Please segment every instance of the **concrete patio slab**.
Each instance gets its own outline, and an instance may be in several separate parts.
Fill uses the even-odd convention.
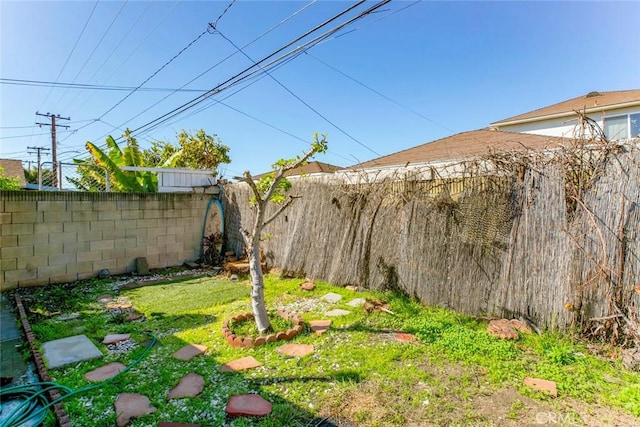
[[[66,365],[78,362],[103,357],[102,352],[90,341],[86,335],[79,335],[47,342],[42,345],[43,355],[49,368],[54,369]]]

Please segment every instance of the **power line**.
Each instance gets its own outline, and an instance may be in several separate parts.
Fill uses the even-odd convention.
[[[77,38],[71,51],[67,57],[62,67],[55,80],[57,82],[60,78],[68,63],[75,50],[85,31],[98,5],[99,0],[97,0],[94,5],[80,33]],[[51,88],[45,98],[40,108],[41,110],[44,105],[48,99],[52,92],[53,88]]]
[[[257,67],[264,62],[321,28],[327,25],[346,13],[365,2],[365,0],[361,0],[357,4],[353,5],[326,21],[301,35],[291,42],[280,48],[223,82],[219,84],[207,92],[187,102],[165,114],[135,129],[134,133],[159,122],[168,120],[197,105],[212,96],[250,77],[260,71],[260,70],[244,75],[249,71]],[[305,46],[327,35],[329,35],[369,13],[392,0],[384,0],[353,18],[318,37],[302,45]],[[267,64],[266,68],[281,60],[294,52],[298,51],[302,47],[298,47],[292,51]]]
[[[34,80],[16,79],[0,78],[0,84],[36,87],[52,87],[73,89],[86,90],[120,91],[128,91],[135,90],[137,87],[129,86],[112,86],[88,84],[76,83],[58,82]],[[136,90],[152,92],[186,92],[199,93],[206,92],[206,89],[158,88],[139,88]]]
[[[149,0],[146,7],[138,17],[134,23],[133,23],[115,46],[89,79],[87,81],[92,81],[108,62],[117,50],[122,44],[133,30],[135,28],[136,28],[143,17],[147,12],[151,6],[153,0]],[[79,92],[71,101],[64,110],[68,110],[78,97],[80,94]]]
[[[243,48],[246,48],[264,37],[268,34],[299,14],[315,3],[318,0],[313,0],[301,8],[276,24],[258,36],[250,42],[244,45]],[[192,83],[229,59],[237,54],[235,51],[233,54],[229,55],[183,85],[179,88],[181,89]],[[147,111],[154,107],[174,94],[172,93],[167,95],[128,120],[119,126],[124,126]],[[108,133],[97,139],[100,140],[109,134]]]
[[[99,120],[105,116],[110,112],[117,107],[156,75],[172,62],[188,49],[202,37],[207,33],[207,29],[203,30],[196,38],[183,48],[168,61],[164,64],[157,70],[153,73],[139,85],[128,93],[125,97],[120,100],[99,117]]]
[[[387,100],[406,110],[411,112],[416,115],[431,123],[441,127],[447,130],[455,133],[456,131],[447,127],[411,108],[396,101],[373,88],[358,80],[333,66],[313,55],[307,51],[305,51],[305,54],[322,64],[347,78],[365,88]]]
[[[100,39],[91,52],[71,82],[74,84],[88,63],[104,40],[107,35],[124,9],[127,4],[128,0],[125,0],[122,5],[118,12],[102,35]],[[68,92],[68,88],[58,100],[54,107],[54,110],[60,102],[66,95]]]
[[[213,25],[215,27],[219,21],[227,12],[233,5],[236,1],[237,0],[232,0],[229,4],[218,17],[214,22]]]
[[[381,154],[377,152],[348,133],[339,126],[329,119],[291,90],[265,69],[258,65],[267,75],[286,91],[313,112],[346,136],[364,148],[377,155],[380,156]],[[255,64],[255,61],[240,48],[222,33],[218,29],[218,34],[228,42],[250,61]]]

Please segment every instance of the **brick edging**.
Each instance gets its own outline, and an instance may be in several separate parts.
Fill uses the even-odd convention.
[[[15,296],[15,300],[22,326],[30,348],[41,381],[46,382],[52,382],[39,349],[37,345],[23,305],[20,297],[16,292]],[[59,427],[71,427],[72,425],[69,417],[61,402],[54,404],[54,413],[58,423]],[[49,399],[52,401],[59,399],[62,395],[55,389],[48,392]]]

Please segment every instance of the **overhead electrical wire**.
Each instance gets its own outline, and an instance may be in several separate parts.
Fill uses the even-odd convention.
[[[89,62],[108,34],[126,6],[129,0],[125,0],[117,13],[109,25],[103,33],[100,39],[94,47],[91,52],[88,56],[85,61],[76,74],[71,83],[75,83],[78,78]],[[68,92],[68,88],[60,97],[55,105],[53,109],[55,110],[60,102],[66,95]]]
[[[312,0],[301,8],[271,27],[243,46],[244,49],[261,39],[305,10],[318,1],[316,0]],[[200,78],[230,58],[236,55],[239,52],[234,52],[233,54],[229,55],[192,79],[178,89],[182,89]],[[167,95],[158,101],[120,125],[121,127],[124,126],[147,111],[174,94],[172,93]],[[108,135],[110,133],[107,133],[96,139],[100,140]]]
[[[154,0],[147,0],[147,6],[124,34],[119,41],[96,70],[93,74],[87,81],[93,81],[98,74],[104,67],[133,30],[138,27],[139,23],[150,8]],[[63,110],[66,111],[70,109],[70,107],[80,95],[80,93],[78,93]]]
[[[161,121],[165,121],[197,105],[212,96],[262,71],[260,69],[256,71],[246,74],[249,71],[260,66],[260,64],[266,61],[324,26],[333,21],[364,2],[363,0],[353,5],[321,24],[306,32],[291,42],[273,52],[230,78],[219,84],[207,92],[189,101],[161,116],[133,130],[133,133],[139,132],[143,129]],[[302,45],[305,46],[335,32],[358,19],[360,19],[378,8],[392,0],[383,0],[355,17],[337,26],[309,42]],[[268,69],[268,67],[278,62],[302,48],[299,47],[271,62],[262,68]]]
[[[32,80],[0,78],[0,84],[1,84],[36,87],[54,87],[84,90],[122,91],[130,91],[136,89],[136,87],[130,86],[112,86],[88,84],[77,83],[59,82]],[[201,93],[206,92],[207,89],[162,88],[151,87],[153,88],[138,88],[139,91],[158,92],[178,92]]]
[[[267,75],[286,91],[309,109],[343,134],[364,148],[379,156],[382,155],[365,144],[354,137],[317,110],[290,89],[279,80],[274,77],[269,71],[259,66]],[[228,42],[250,61],[255,64],[255,61],[240,48],[222,33],[218,29],[217,33]]]
[[[77,38],[71,51],[67,57],[62,67],[55,80],[57,82],[60,78],[66,67],[84,33],[98,5],[99,1],[100,0],[96,0],[96,1],[80,33]],[[40,111],[46,103],[53,89],[52,87],[47,94],[42,104],[39,109]]]
[[[360,81],[326,62],[306,51],[305,50],[305,54],[313,59],[345,77],[363,87],[385,99],[406,110],[429,122],[438,126],[444,129],[455,133],[456,131],[442,124],[399,102],[391,98],[380,92],[368,85]]]

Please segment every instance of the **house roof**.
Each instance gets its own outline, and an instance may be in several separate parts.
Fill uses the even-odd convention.
[[[378,167],[403,166],[464,159],[487,154],[492,150],[503,151],[520,150],[520,151],[529,149],[538,150],[546,148],[557,147],[565,139],[557,137],[483,129],[460,133],[385,156],[355,165],[347,169],[370,169]]]
[[[21,160],[9,159],[0,159],[0,165],[4,170],[4,175],[7,177],[18,177],[21,187],[25,186],[26,182],[24,174],[24,171]]]
[[[316,161],[312,161],[304,165],[286,172],[284,175],[288,177],[293,176],[297,176],[305,174],[328,173],[332,173],[343,168],[338,166],[326,163]],[[254,179],[259,179],[271,173],[272,171],[253,176]]]
[[[568,100],[522,114],[491,123],[491,126],[501,126],[520,123],[536,121],[557,117],[568,116],[573,115],[576,110],[580,111],[584,110],[588,113],[632,106],[640,106],[640,90],[626,90],[622,91],[600,92],[593,92]]]

